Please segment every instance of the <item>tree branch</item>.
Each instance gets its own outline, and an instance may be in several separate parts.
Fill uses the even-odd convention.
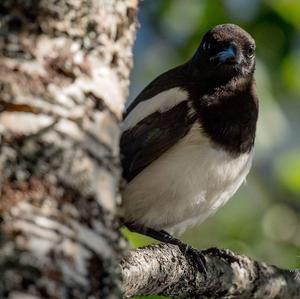
[[[197,270],[180,251],[177,246],[166,244],[160,244],[158,245],[152,245],[135,250],[131,250],[121,263],[121,268],[123,283],[123,293],[125,297],[141,295],[155,295],[153,294],[182,298],[204,296],[210,298],[235,298],[284,299],[300,298],[300,270],[285,270],[259,262],[253,261],[248,257],[238,255],[228,250],[221,252],[216,249],[209,249],[202,252],[205,256],[207,263],[207,276]]]

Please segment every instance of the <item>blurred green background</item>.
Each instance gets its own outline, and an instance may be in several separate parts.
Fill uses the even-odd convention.
[[[134,51],[135,64],[131,77],[130,101],[153,79],[161,73],[187,60],[197,48],[203,34],[212,27],[221,23],[235,23],[247,30],[255,39],[257,44],[257,66],[256,75],[257,87],[260,100],[260,110],[254,164],[247,181],[232,200],[223,208],[201,225],[188,230],[180,238],[196,247],[203,248],[214,246],[230,249],[253,258],[286,268],[300,268],[300,0],[148,0],[140,1],[139,18],[140,26]],[[125,231],[133,246],[141,246],[154,241],[145,237]]]

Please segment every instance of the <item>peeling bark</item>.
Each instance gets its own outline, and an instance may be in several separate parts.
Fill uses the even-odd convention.
[[[125,297],[129,297],[141,295],[161,295],[179,298],[214,298],[263,299],[296,299],[300,298],[300,270],[285,270],[262,263],[251,260],[249,257],[236,255],[228,250],[221,252],[216,249],[210,249],[201,252],[205,255],[207,263],[207,274],[199,272],[187,259],[178,248],[177,246],[165,244],[147,246],[140,249],[130,251],[126,257],[121,261],[121,266],[123,281],[123,293]]]
[[[120,173],[118,144],[119,140],[119,124],[127,93],[129,72],[132,64],[132,46],[135,34],[137,1],[126,0],[2,0],[0,4],[0,155],[1,176],[0,181],[1,196],[0,201],[1,224],[0,243],[0,298],[120,298],[117,259],[124,249],[124,242],[120,236],[115,218],[115,210],[118,193]]]

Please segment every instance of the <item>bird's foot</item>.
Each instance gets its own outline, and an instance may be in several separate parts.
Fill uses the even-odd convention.
[[[201,273],[202,273],[205,275],[205,279],[207,276],[207,271],[205,255],[202,252],[202,251],[195,248],[189,245],[182,242],[182,245],[178,245],[179,248],[188,261]]]
[[[159,241],[173,245],[177,245],[182,253],[186,258],[198,271],[202,273],[206,276],[207,274],[206,262],[204,254],[199,250],[189,245],[174,237],[166,231],[162,230],[157,230],[143,226],[129,223],[126,224],[129,230],[151,237]]]
[[[231,264],[236,262],[237,263],[240,265],[240,261],[238,257],[236,257],[230,250],[215,248],[217,247],[213,247],[211,248],[210,248],[203,250],[204,253],[212,256],[216,256],[223,259]]]

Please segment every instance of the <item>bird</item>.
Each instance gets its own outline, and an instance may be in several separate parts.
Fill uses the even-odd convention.
[[[254,75],[256,62],[255,53],[255,41],[251,35],[236,24],[220,24],[209,30],[203,37],[195,53],[188,61],[160,75],[145,87],[125,111],[120,142],[121,160],[125,185],[122,191],[122,217],[124,222],[131,230],[150,236],[159,240],[179,245],[184,244],[172,235],[182,232],[188,227],[202,222],[212,215],[232,197],[245,180],[252,163],[258,113],[258,98],[256,92]]]

